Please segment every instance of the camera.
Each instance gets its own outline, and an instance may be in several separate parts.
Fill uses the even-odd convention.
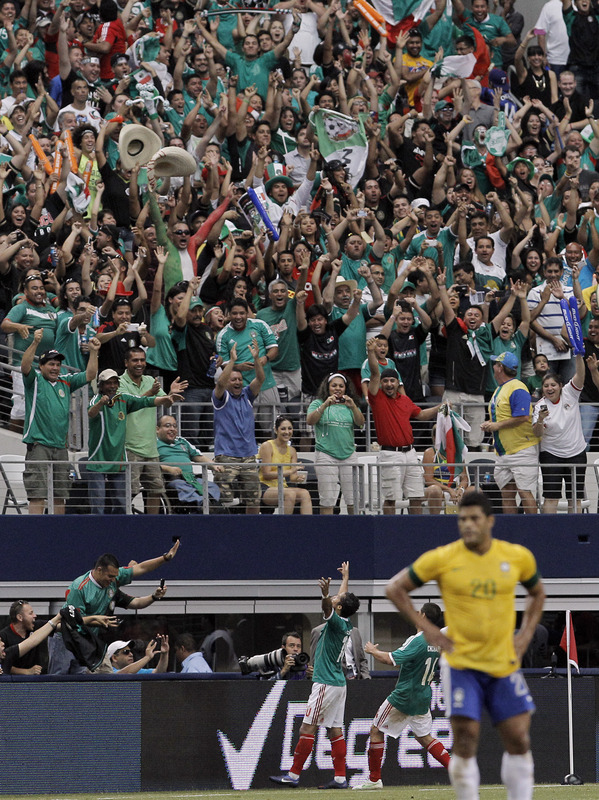
[[[275,672],[283,666],[288,655],[284,648],[279,648],[268,653],[249,657],[244,656],[238,659],[239,666],[242,674],[246,675],[257,671],[262,673]],[[304,670],[309,662],[309,655],[304,652],[293,655],[294,663],[290,671],[297,672]]]

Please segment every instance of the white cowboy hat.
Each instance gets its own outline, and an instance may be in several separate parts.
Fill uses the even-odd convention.
[[[151,162],[148,167],[156,178],[161,177],[182,177],[189,176],[195,173],[197,167],[197,163],[192,154],[179,147],[173,146],[168,146],[159,150],[154,155]]]
[[[149,162],[161,147],[161,141],[158,135],[144,126],[136,124],[124,125],[120,133],[119,140],[119,149],[121,164],[126,169],[131,169],[137,164],[142,166]]]

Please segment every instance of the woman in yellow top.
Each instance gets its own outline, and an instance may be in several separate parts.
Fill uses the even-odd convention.
[[[283,474],[284,514],[293,514],[295,505],[300,503],[300,514],[312,514],[312,503],[310,494],[307,489],[296,487],[289,487],[287,481],[294,483],[301,483],[305,481],[305,473],[298,471],[297,456],[297,450],[289,443],[293,433],[293,423],[289,417],[279,416],[274,422],[275,439],[264,442],[260,447],[259,456],[262,465],[260,469],[260,479],[263,490],[262,501],[265,505],[272,506],[278,505],[278,470],[275,464],[284,464],[289,466],[283,467]]]

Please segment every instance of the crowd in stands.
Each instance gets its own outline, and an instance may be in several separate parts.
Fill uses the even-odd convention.
[[[550,0],[529,32],[514,4],[436,0],[423,19],[387,27],[385,36],[346,0],[283,0],[264,7],[238,1],[61,0],[0,1],[0,337],[3,397],[2,418],[44,462],[65,449],[36,424],[37,364],[54,387],[56,365],[87,377],[68,381],[69,392],[93,380],[89,403],[90,508],[122,513],[125,501],[122,468],[101,463],[134,461],[133,490],[144,487],[148,512],[157,512],[165,477],[179,501],[202,508],[204,488],[190,467],[200,461],[214,469],[209,502],[223,507],[239,504],[249,513],[278,504],[277,467],[252,468],[261,442],[261,461],[285,465],[284,511],[332,513],[341,490],[351,513],[356,448],[366,448],[361,427],[372,424],[365,441],[376,441],[388,471],[383,488],[386,514],[404,497],[417,514],[425,496],[434,512],[469,488],[430,440],[436,410],[452,408],[469,424],[463,436],[470,452],[493,445],[505,472],[495,476],[507,511],[515,510],[516,493],[526,511],[537,511],[532,473],[520,482],[518,462],[545,459],[546,511],[555,509],[562,483],[587,457],[599,411],[599,169],[599,77],[599,13],[588,0]],[[193,155],[195,174],[156,178],[143,154],[151,141]],[[296,451],[315,449],[318,493],[308,493]],[[29,478],[30,511],[44,510],[40,474]],[[156,407],[182,403],[183,412],[156,425]],[[584,353],[573,340],[569,320],[581,318]],[[412,448],[429,449],[423,471]],[[59,475],[56,512],[64,507]]]

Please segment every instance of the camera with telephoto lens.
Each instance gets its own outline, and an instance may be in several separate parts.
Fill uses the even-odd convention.
[[[241,657],[238,661],[242,675],[246,675],[258,671],[262,673],[277,671],[282,667],[288,654],[284,648],[279,648],[266,654],[256,655],[252,657]],[[301,652],[293,655],[294,663],[289,671],[294,672],[298,672],[304,670],[307,666],[309,662],[309,654],[305,652]]]

